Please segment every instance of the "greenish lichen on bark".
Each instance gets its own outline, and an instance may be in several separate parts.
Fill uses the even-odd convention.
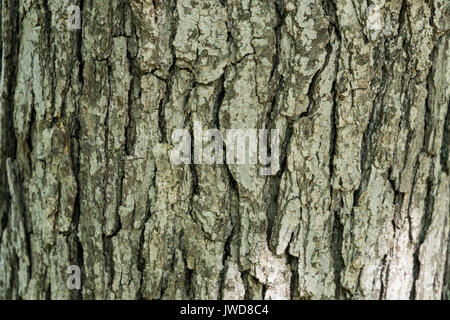
[[[370,26],[368,3],[349,0],[129,0],[45,0],[27,1],[1,0],[0,125],[0,298],[13,299],[443,299],[449,297],[450,183],[449,179],[450,11],[446,0],[372,0],[382,14],[382,28]],[[227,129],[267,128],[280,130],[280,170],[273,176],[261,176],[257,165],[175,165],[168,156],[176,143],[171,136],[177,128],[193,132],[197,120],[206,128]],[[82,290],[68,290],[66,268],[72,264],[82,267]],[[81,31],[67,28],[69,5],[79,5],[82,17]]]

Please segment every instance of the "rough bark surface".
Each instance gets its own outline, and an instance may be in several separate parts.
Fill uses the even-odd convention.
[[[450,7],[447,0],[274,0],[1,0],[0,154],[0,299],[444,299],[449,297],[450,125]],[[195,120],[210,128],[278,128],[281,133],[281,168],[275,176],[260,176],[256,165],[174,165],[169,159],[174,129],[192,129]],[[72,264],[82,267],[82,290],[68,290],[66,269]],[[383,29],[376,31],[367,26],[368,8],[372,3],[383,9]],[[82,15],[82,30],[67,29],[68,6],[79,5]]]

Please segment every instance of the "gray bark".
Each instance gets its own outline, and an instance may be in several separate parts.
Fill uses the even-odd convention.
[[[1,0],[0,162],[0,298],[13,299],[435,299],[449,298],[449,222],[450,54],[450,8],[446,0],[385,0],[369,1],[337,0],[40,0]],[[281,133],[281,168],[275,176],[260,176],[256,165],[174,165],[167,154],[174,147],[173,130],[183,128],[192,129],[195,120],[210,128],[278,128]],[[70,264],[82,267],[82,290],[69,290],[66,284]],[[81,6],[82,30],[70,30],[67,26],[69,5]],[[383,27],[374,31],[368,23],[368,5],[381,7]]]

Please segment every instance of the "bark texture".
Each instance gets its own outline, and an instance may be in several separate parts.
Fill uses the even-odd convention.
[[[1,0],[0,160],[0,299],[444,299],[449,297],[449,201],[450,8],[448,0],[135,0]],[[174,147],[173,130],[183,128],[192,130],[194,120],[209,128],[278,128],[281,133],[281,168],[275,176],[260,176],[256,165],[173,165],[167,153]],[[82,267],[82,290],[68,290],[66,268],[72,264]],[[82,30],[67,29],[68,6],[79,5],[82,15]],[[382,30],[372,30],[368,24],[368,6],[379,5],[382,13]]]

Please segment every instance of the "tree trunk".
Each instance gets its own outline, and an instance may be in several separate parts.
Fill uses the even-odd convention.
[[[449,295],[450,118],[450,8],[446,0],[380,0],[365,2],[349,0],[34,0],[1,0],[0,160],[0,299],[448,299]],[[215,164],[174,164],[169,155],[176,143],[172,135],[177,128],[192,131],[197,120],[206,128],[228,129],[275,128],[280,132],[280,170],[274,175],[259,175],[259,165]],[[81,290],[70,290],[66,282],[70,265],[81,267]],[[72,12],[67,10],[72,4],[81,7],[81,30],[69,28]]]

